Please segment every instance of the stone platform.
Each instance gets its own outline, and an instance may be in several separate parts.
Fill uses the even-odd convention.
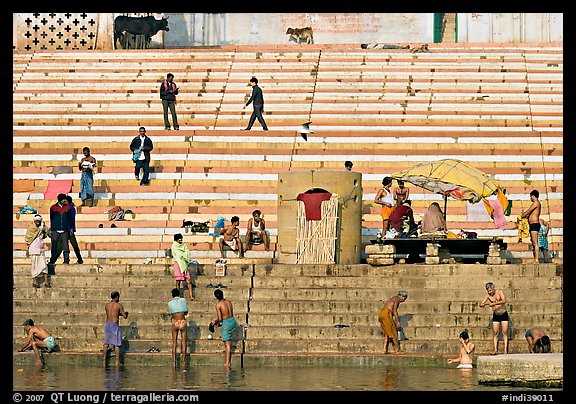
[[[562,387],[563,383],[563,353],[533,354],[525,353],[527,354],[516,354],[489,356],[480,356],[477,358],[478,378],[478,383],[483,384],[491,384],[534,387]]]

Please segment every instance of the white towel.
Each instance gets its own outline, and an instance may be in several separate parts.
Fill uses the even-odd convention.
[[[467,222],[486,222],[490,221],[490,218],[483,203],[479,203],[473,204],[467,201]]]

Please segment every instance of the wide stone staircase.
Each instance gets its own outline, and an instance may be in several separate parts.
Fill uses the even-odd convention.
[[[77,167],[84,146],[89,146],[99,165],[94,179],[96,207],[79,207],[77,237],[89,263],[111,256],[141,262],[146,258],[161,259],[185,220],[214,223],[218,217],[240,216],[242,233],[253,209],[260,209],[267,222],[272,248],[268,254],[261,246],[247,256],[259,263],[272,263],[277,239],[277,196],[278,172],[296,170],[342,170],[344,160],[354,161],[354,170],[362,173],[363,205],[362,241],[366,246],[381,228],[380,207],[372,202],[384,176],[422,162],[444,158],[460,158],[490,175],[505,189],[513,207],[505,229],[496,229],[490,218],[474,216],[466,202],[450,200],[446,214],[450,231],[473,230],[481,237],[499,237],[508,243],[508,257],[511,262],[531,261],[529,240],[517,238],[516,216],[529,206],[529,191],[539,189],[543,206],[542,217],[551,223],[550,248],[561,258],[563,249],[563,57],[561,44],[435,44],[430,53],[414,54],[400,50],[363,50],[353,46],[272,47],[232,46],[212,49],[49,52],[13,53],[13,224],[13,258],[19,262],[27,261],[22,239],[31,216],[16,213],[27,204],[46,216],[53,200],[43,198],[50,181],[73,180],[71,194],[79,206],[80,174]],[[144,189],[135,181],[128,146],[140,125],[145,125],[155,144],[151,165],[151,185]],[[253,74],[259,78],[266,97],[265,117],[271,130],[264,136],[257,123],[251,132],[238,131],[246,125],[250,112],[241,108],[250,92],[245,83]],[[179,131],[164,131],[158,88],[167,71],[173,72],[182,90],[178,98]],[[208,264],[218,257],[217,239],[207,234],[185,234],[185,241],[192,244],[195,259]],[[418,219],[432,201],[441,201],[441,197],[411,186],[412,206]],[[112,230],[104,212],[116,205],[135,212]],[[306,142],[298,132],[301,123],[311,121],[314,132]],[[158,60],[163,51],[170,55],[169,60]]]
[[[188,301],[189,313],[188,343],[191,363],[212,363],[220,361],[223,348],[217,328],[213,339],[208,339],[208,324],[215,316],[214,286],[220,285],[227,299],[233,302],[235,318],[239,324],[233,343],[234,358],[261,363],[278,363],[291,360],[338,360],[346,356],[360,360],[373,360],[383,355],[383,339],[377,315],[386,300],[402,289],[409,293],[408,300],[398,308],[407,339],[400,345],[409,355],[434,357],[454,354],[458,348],[458,334],[467,328],[476,347],[477,354],[487,354],[492,351],[491,310],[478,307],[485,293],[484,284],[490,280],[505,292],[510,318],[510,353],[526,353],[525,329],[537,325],[542,326],[550,335],[554,352],[563,352],[563,281],[562,266],[553,264],[529,265],[436,265],[412,264],[381,267],[366,265],[264,265],[260,264],[228,265],[226,276],[215,276],[215,266],[198,265],[195,281],[194,301]],[[104,334],[104,307],[114,289],[120,292],[120,299],[130,316],[120,320],[123,338],[123,351],[131,358],[139,356],[170,356],[171,343],[170,322],[167,306],[174,283],[170,265],[119,264],[63,266],[57,265],[51,288],[33,289],[30,285],[29,266],[17,264],[14,271],[13,339],[15,350],[23,344],[22,321],[30,317],[55,335],[63,354],[101,355]],[[146,351],[153,347],[159,348],[160,353],[151,354]]]
[[[42,51],[13,53],[13,335],[15,348],[21,345],[23,319],[30,317],[56,334],[64,352],[97,354],[103,342],[103,306],[116,289],[131,316],[122,321],[126,352],[143,353],[155,346],[167,353],[170,343],[166,305],[174,284],[170,259],[165,256],[175,233],[182,233],[198,266],[196,301],[190,303],[190,350],[197,361],[221,352],[222,342],[206,338],[208,320],[215,316],[212,285],[223,284],[226,297],[234,302],[237,321],[248,324],[235,339],[235,355],[271,359],[293,355],[381,355],[383,343],[376,318],[384,300],[403,288],[411,294],[400,310],[408,338],[402,346],[413,354],[454,353],[459,332],[467,327],[481,352],[491,351],[488,309],[478,308],[486,282],[493,281],[507,293],[512,320],[511,352],[524,352],[523,329],[538,324],[548,329],[556,348],[562,344],[563,184],[563,45],[555,44],[433,44],[430,53],[414,54],[401,50],[362,50],[359,45],[227,46],[210,49],[190,49],[54,52]],[[372,202],[384,176],[423,162],[445,158],[459,158],[495,177],[513,204],[504,229],[496,229],[492,220],[476,215],[465,202],[448,200],[447,217],[449,230],[458,233],[461,229],[477,232],[480,238],[502,238],[507,244],[507,265],[395,265],[388,267],[357,265],[290,266],[276,264],[278,173],[297,170],[343,170],[344,161],[351,160],[362,175],[362,243],[367,247],[381,227],[380,207]],[[56,201],[43,195],[51,181],[72,180],[71,194],[77,206],[77,236],[85,265],[57,266],[53,289],[32,289],[24,235],[33,215],[18,213],[27,204],[49,220],[49,207]],[[253,210],[261,209],[271,239],[270,252],[258,245],[241,260],[228,251],[228,275],[215,278],[214,260],[220,256],[217,237],[182,228],[182,221],[209,222],[211,233],[218,217],[240,216],[241,237]],[[532,262],[529,239],[519,240],[515,217],[529,206],[530,190],[539,189],[543,218],[551,223],[549,240],[554,262],[536,267],[519,264]],[[129,143],[143,125],[154,142],[149,187],[140,187],[134,178]],[[161,81],[171,71],[181,89],[177,106],[180,131],[165,131],[158,92]],[[266,101],[265,119],[271,131],[262,132],[257,122],[250,133],[238,130],[246,126],[251,110],[241,110],[250,93],[247,83],[251,76],[258,76]],[[99,163],[94,179],[95,207],[80,206],[78,162],[86,145]],[[442,197],[408,184],[417,221],[432,201],[442,202]],[[134,211],[112,229],[105,212],[115,205]],[[299,132],[302,123],[310,121],[314,132],[304,141]]]

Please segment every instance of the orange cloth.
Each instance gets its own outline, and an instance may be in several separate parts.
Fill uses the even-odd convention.
[[[34,181],[35,180],[32,179],[28,180],[13,180],[13,188],[12,192],[14,193],[23,192],[33,192],[35,189],[34,185]]]
[[[393,316],[392,310],[391,310],[386,306],[380,310],[378,318],[384,335],[396,339],[398,337],[396,325],[394,321]]]
[[[387,220],[390,217],[394,210],[394,207],[382,206],[381,216],[383,220]]]
[[[497,198],[504,212],[507,209],[509,202],[507,198],[500,187],[498,187],[498,191]]]

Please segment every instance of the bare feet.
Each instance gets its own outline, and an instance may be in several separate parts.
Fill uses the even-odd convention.
[[[495,355],[499,354],[495,351],[494,351],[489,354],[491,355]]]
[[[397,350],[395,354],[398,355],[403,355],[407,352],[403,351],[400,351],[400,349],[398,352]]]

